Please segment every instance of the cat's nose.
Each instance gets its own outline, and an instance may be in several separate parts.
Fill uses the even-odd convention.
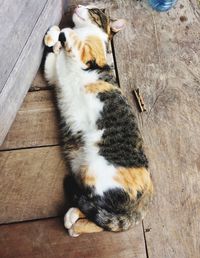
[[[60,41],[63,46],[66,41],[66,38],[64,32],[61,32],[59,35],[59,41]]]

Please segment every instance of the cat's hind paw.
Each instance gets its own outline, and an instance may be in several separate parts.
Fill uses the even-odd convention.
[[[72,237],[76,237],[80,235],[80,234],[87,233],[92,233],[99,232],[103,231],[103,228],[100,227],[91,221],[90,221],[87,219],[83,218],[76,221],[68,231],[70,236]]]
[[[69,236],[73,237],[77,237],[81,234],[77,234],[74,230],[73,227],[68,230]]]
[[[71,208],[67,211],[67,212],[64,217],[64,224],[65,228],[70,229],[75,222],[79,219],[79,209],[73,207]]]
[[[44,38],[44,44],[48,47],[53,47],[58,41],[60,32],[60,28],[58,26],[54,26],[50,28],[47,32]]]

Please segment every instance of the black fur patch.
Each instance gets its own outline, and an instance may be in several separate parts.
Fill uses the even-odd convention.
[[[137,192],[137,199],[141,198],[141,197],[143,193],[144,192],[138,191]]]
[[[99,72],[99,80],[102,80],[109,83],[117,86],[117,79],[114,73],[112,68],[108,69],[110,70],[104,70]]]
[[[61,32],[59,35],[59,39],[58,39],[61,43],[64,48],[64,43],[66,42],[66,38],[64,32]]]
[[[88,68],[84,69],[86,71],[92,71],[96,70],[98,72],[99,76],[99,80],[102,80],[112,84],[117,84],[117,80],[113,72],[113,70],[107,63],[105,66],[101,67],[94,61],[96,60],[91,61],[87,62]]]
[[[60,126],[62,137],[62,143],[64,151],[64,153],[69,161],[71,160],[71,156],[72,152],[77,150],[84,145],[83,136],[82,138],[82,133],[80,130],[77,134],[73,134],[66,122],[64,118],[61,117],[61,121]]]
[[[48,54],[53,52],[53,47],[49,47],[45,45],[43,54],[41,64],[41,68],[43,72],[44,70],[45,62]]]
[[[83,70],[89,71],[98,70],[98,74],[99,73],[103,71],[110,71],[111,69],[109,65],[107,65],[107,64],[102,67],[97,64],[95,60],[90,60],[92,61],[89,61],[86,63],[88,66],[89,67]]]
[[[148,167],[148,162],[147,158],[144,153],[142,145],[142,140],[137,124],[136,119],[132,112],[131,108],[128,104],[125,98],[121,94],[118,90],[115,90],[107,92],[99,93],[98,96],[101,101],[104,102],[104,107],[102,112],[101,117],[97,122],[98,129],[104,129],[102,140],[99,144],[100,149],[99,153],[108,160],[111,164],[124,167]]]
[[[103,10],[96,8],[91,8],[93,9],[88,9],[90,15],[93,21],[96,25],[102,29],[107,33],[109,32],[108,29],[110,19],[105,13],[104,14],[105,10]],[[99,21],[97,21],[97,16],[99,19]]]

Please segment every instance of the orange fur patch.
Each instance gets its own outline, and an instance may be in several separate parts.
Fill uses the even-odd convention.
[[[84,214],[79,210],[81,209],[76,208],[76,214],[77,214],[79,219],[85,218],[85,214]]]
[[[97,64],[101,67],[102,67],[106,65],[106,55],[102,41],[96,36],[90,36],[85,40],[81,55],[81,60],[86,64],[88,61],[95,60]]]
[[[98,81],[95,83],[91,83],[85,86],[85,89],[87,93],[94,93],[94,94],[96,93],[108,91],[115,90],[117,89],[118,91],[119,89],[111,84],[108,83],[103,81]]]
[[[51,36],[52,35],[46,35],[44,39],[45,45],[48,45],[46,46],[53,44],[53,40]]]
[[[78,220],[73,226],[73,229],[74,233],[79,234],[85,233],[89,233],[100,232],[104,230],[102,228],[98,226],[94,223],[86,219],[82,219]]]
[[[124,188],[129,194],[131,198],[136,199],[138,191],[142,193],[149,191],[153,192],[153,187],[149,172],[145,169],[147,168],[141,167],[143,168],[119,168],[115,177],[115,180],[123,186]]]
[[[84,184],[90,186],[94,186],[96,181],[95,177],[91,175],[91,174],[87,166],[82,166],[81,169],[81,179]]]
[[[78,51],[79,50],[81,50],[82,46],[82,42],[81,41],[77,41],[76,43]]]
[[[105,51],[104,46],[100,38],[96,36],[90,36],[84,41],[81,40],[76,33],[72,30],[71,30],[69,34],[70,40],[71,38],[72,44],[79,50],[81,61],[82,59],[83,63],[87,64],[88,61],[93,61],[95,60],[98,66],[99,65],[101,67],[105,66],[107,62],[106,61],[106,55]],[[69,49],[67,45],[65,47],[68,52],[69,50]]]

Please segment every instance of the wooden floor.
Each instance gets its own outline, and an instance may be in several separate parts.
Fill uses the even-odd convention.
[[[157,13],[151,10],[145,3],[128,0],[120,1],[104,1],[112,17],[127,18],[127,26],[125,30],[117,35],[113,42],[115,64],[120,86],[129,100],[136,115],[145,143],[155,186],[156,193],[152,207],[148,215],[141,224],[127,232],[119,233],[113,233],[105,232],[81,236],[75,239],[70,238],[63,226],[62,217],[67,208],[67,201],[64,195],[63,186],[63,181],[67,173],[61,152],[58,133],[58,121],[53,90],[45,82],[39,71],[12,126],[5,141],[0,148],[0,224],[0,258],[62,257],[77,258],[120,258],[200,258],[200,150],[200,67],[199,63],[200,51],[200,12],[198,1],[192,0],[185,0],[179,1],[174,9],[167,13]],[[139,88],[144,96],[147,112],[143,113],[139,112],[132,94],[133,88]],[[65,15],[63,25],[70,16],[71,5]],[[77,3],[85,3],[88,1],[77,1]],[[70,6],[74,1],[69,1]]]

